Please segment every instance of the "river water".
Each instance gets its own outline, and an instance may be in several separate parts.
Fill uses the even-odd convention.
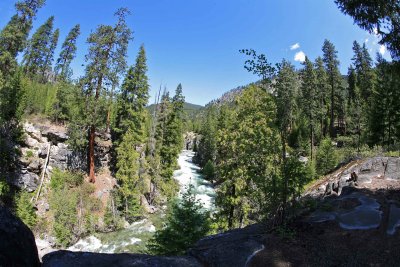
[[[75,251],[82,251],[108,253],[112,253],[129,252],[134,253],[143,252],[147,240],[149,240],[156,230],[155,225],[162,225],[162,221],[165,213],[162,211],[151,215],[148,218],[131,224],[124,229],[109,233],[99,233],[92,235],[80,240],[74,245],[68,248],[68,250]],[[214,204],[215,192],[210,182],[204,179],[198,171],[201,168],[192,162],[195,152],[188,150],[183,150],[179,155],[178,161],[180,169],[176,170],[173,175],[180,185],[180,195],[186,191],[189,184],[193,184],[196,194],[197,199],[203,203],[204,208],[211,210],[214,208]]]

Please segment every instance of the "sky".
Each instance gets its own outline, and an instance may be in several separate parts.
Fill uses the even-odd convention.
[[[332,0],[179,0],[46,0],[46,5],[40,10],[34,23],[33,32],[51,15],[55,15],[55,27],[60,28],[60,37],[59,46],[55,53],[57,58],[61,44],[71,28],[76,24],[80,24],[82,33],[78,40],[77,56],[72,65],[75,78],[84,74],[85,55],[89,49],[86,43],[87,36],[100,24],[113,24],[117,21],[113,15],[118,8],[127,7],[133,14],[127,18],[128,25],[134,32],[129,48],[128,61],[130,65],[134,64],[140,45],[144,44],[147,54],[151,101],[154,102],[154,97],[160,86],[165,87],[172,93],[180,82],[187,102],[203,105],[217,98],[230,89],[256,81],[258,78],[243,68],[246,57],[238,50],[251,48],[266,55],[269,62],[276,64],[286,57],[299,69],[305,56],[313,60],[322,54],[321,48],[325,39],[330,40],[336,47],[341,64],[340,69],[343,74],[347,73],[347,69],[351,62],[353,41],[365,42],[373,58],[379,51],[385,58],[391,59],[385,47],[378,45],[378,36],[366,32],[353,23],[353,19],[341,13]],[[16,0],[0,0],[0,29],[4,26],[15,12],[14,7]]]

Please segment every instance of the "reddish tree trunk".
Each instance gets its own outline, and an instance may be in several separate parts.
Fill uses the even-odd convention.
[[[95,157],[94,152],[95,134],[95,127],[93,124],[90,128],[89,139],[89,182],[94,183],[95,183]]]

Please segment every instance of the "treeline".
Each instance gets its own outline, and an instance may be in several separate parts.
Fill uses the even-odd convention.
[[[12,178],[17,168],[20,152],[17,148],[22,136],[19,121],[31,114],[47,117],[56,123],[62,123],[68,128],[70,148],[87,153],[89,181],[94,183],[97,171],[95,150],[97,133],[110,134],[113,145],[111,170],[117,179],[118,184],[107,206],[101,209],[107,210],[104,220],[110,228],[118,226],[118,218],[122,216],[129,221],[135,220],[143,216],[145,203],[159,206],[174,197],[178,190],[178,185],[172,177],[173,170],[177,167],[177,157],[182,147],[183,139],[184,118],[182,86],[178,85],[174,96],[170,97],[167,91],[159,95],[153,114],[149,114],[146,108],[149,98],[149,89],[145,46],[141,46],[134,65],[127,66],[128,44],[133,39],[131,30],[125,22],[129,12],[125,7],[115,13],[116,21],[115,25],[100,25],[86,38],[89,47],[86,59],[84,75],[78,79],[72,79],[73,72],[71,65],[77,54],[77,38],[81,35],[79,24],[73,27],[62,44],[60,54],[55,58],[54,52],[58,44],[60,32],[55,26],[55,18],[51,17],[29,37],[33,22],[39,9],[45,4],[44,0],[17,1],[16,13],[0,33],[0,197],[2,202],[12,206],[15,200],[21,215],[31,227],[37,223],[28,197],[14,197],[15,190],[6,183]],[[72,185],[65,181],[57,181],[63,185],[51,187],[50,207],[54,216],[53,229],[60,243],[67,246],[75,237],[94,229],[97,222],[91,217],[87,224],[94,224],[88,228],[80,220],[78,215],[83,213],[76,208],[77,203],[93,203],[88,197],[94,188],[82,184],[81,179],[79,183]],[[88,216],[99,209],[97,204],[87,204]],[[74,177],[74,173],[58,173],[54,179]],[[23,52],[23,59],[19,64],[16,57]],[[85,191],[84,198],[79,198],[80,192]],[[66,195],[70,197],[67,202]]]
[[[342,75],[339,70],[339,62],[336,49],[330,41],[325,40],[322,49],[322,55],[313,62],[306,58],[301,69],[297,71],[291,63],[285,60],[275,65],[268,62],[267,57],[252,50],[240,50],[249,58],[245,63],[245,69],[261,77],[261,82],[243,89],[236,97],[233,103],[208,105],[203,118],[197,159],[205,176],[214,182],[217,187],[218,222],[222,228],[235,228],[272,216],[285,217],[290,202],[296,200],[305,185],[319,175],[323,175],[335,168],[339,162],[343,162],[359,156],[399,150],[400,132],[400,92],[400,71],[398,61],[388,62],[378,52],[375,63],[371,57],[366,46],[354,41],[353,46],[354,55],[347,75]]]

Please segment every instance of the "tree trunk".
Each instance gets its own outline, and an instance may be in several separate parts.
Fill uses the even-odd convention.
[[[95,157],[94,152],[95,134],[95,127],[93,124],[90,128],[89,139],[89,182],[94,183],[95,183]]]
[[[95,126],[93,123],[90,127],[89,140],[89,182],[94,183],[95,183],[95,156],[94,152],[95,140]],[[95,103],[96,103],[100,95],[100,91],[102,86],[103,75],[100,75],[97,84],[95,96]],[[94,114],[96,114],[96,104],[93,111]]]
[[[229,215],[228,220],[228,228],[231,229],[233,228],[233,224],[234,210],[235,206],[234,205],[230,205]],[[232,196],[235,196],[235,185],[233,185],[232,188]]]
[[[334,120],[334,85],[332,80],[331,85],[331,102],[330,119],[330,137],[333,138],[335,137]]]

